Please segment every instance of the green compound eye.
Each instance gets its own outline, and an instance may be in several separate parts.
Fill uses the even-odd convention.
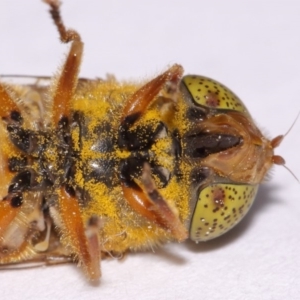
[[[190,239],[196,242],[209,240],[217,237],[223,234],[236,225],[244,216],[248,211],[254,200],[258,189],[258,185],[252,186],[253,185],[221,184],[214,184],[205,188],[200,192],[199,196],[192,219],[190,229]]]
[[[196,104],[201,105],[205,107],[219,109],[225,109],[243,112],[249,114],[248,111],[243,103],[233,92],[223,85],[216,81],[202,76],[186,75],[182,80],[191,94],[193,99]]]

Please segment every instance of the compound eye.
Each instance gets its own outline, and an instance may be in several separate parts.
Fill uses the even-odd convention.
[[[190,229],[190,239],[196,242],[209,240],[220,236],[235,226],[246,214],[254,201],[258,189],[258,185],[218,184],[213,184],[203,189],[200,193],[191,222]]]
[[[216,81],[202,76],[188,75],[183,77],[182,81],[190,93],[195,104],[198,105],[213,109],[221,109],[238,111],[249,114],[244,104],[233,92],[223,85]]]

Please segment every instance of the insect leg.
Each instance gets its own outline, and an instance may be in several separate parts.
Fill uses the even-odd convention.
[[[19,206],[13,205],[14,201],[14,199],[12,198],[10,199],[5,199],[1,201],[0,202],[0,237],[2,236],[5,230],[14,219],[18,213],[20,209]]]
[[[32,203],[28,204],[28,197],[24,202],[23,197],[23,193],[20,191],[14,190],[9,192],[8,194],[0,203],[0,265],[5,264],[22,262],[38,258],[39,254],[33,246],[33,240],[39,237],[39,233],[43,231],[44,217],[38,214],[39,205]],[[30,213],[27,212],[29,208]]]
[[[78,201],[76,199],[74,191],[66,192],[65,187],[62,187],[59,195],[59,208],[58,208],[60,220],[61,221],[64,234],[63,241],[71,248],[71,252],[75,254],[90,280],[96,280],[101,276],[100,269],[100,249],[99,245],[97,224],[92,220],[87,224],[87,228],[84,226]]]
[[[85,227],[81,215],[79,204],[74,193],[70,194],[66,192],[65,187],[61,187],[59,198],[59,216],[63,226],[63,232],[66,240],[66,244],[71,247],[72,251],[77,257],[79,261],[82,265],[87,275],[91,280],[97,280],[100,276],[100,250],[98,236],[98,230],[97,225],[92,222]],[[71,48],[61,72],[54,86],[52,98],[53,104],[53,124],[60,124],[63,120],[63,126],[69,124],[68,120],[71,109],[71,103],[77,84],[79,71],[83,49],[83,44],[79,34],[75,31],[66,29],[62,20],[59,9],[60,3],[56,0],[46,0],[45,2],[50,5],[50,12],[53,20],[59,32],[61,41],[65,43],[71,42]]]
[[[177,87],[183,73],[183,68],[179,65],[175,64],[165,72],[152,80],[143,86],[130,97],[127,101],[124,107],[123,112],[121,119],[121,127],[125,127],[125,130],[130,127],[136,122],[140,119],[140,118],[145,112],[149,106],[155,99],[158,94],[162,91],[166,84],[173,84]]]
[[[166,201],[159,192],[152,178],[150,166],[145,163],[142,175],[141,182],[139,183],[133,180],[129,182],[125,181],[122,183],[123,195],[128,202],[135,210],[148,219],[155,222],[165,229],[170,231],[177,240],[181,241],[187,238],[186,230],[174,209],[170,207]],[[130,97],[125,104],[121,118],[121,125],[119,131],[119,135],[120,141],[125,141],[121,145],[126,147],[127,134],[132,126],[138,122],[147,109],[156,98],[163,89],[167,87],[171,91],[174,86],[176,91],[184,69],[179,65],[173,65],[172,67],[143,86]],[[164,101],[170,101],[166,97]]]
[[[163,228],[170,231],[173,236],[179,241],[183,241],[188,237],[187,232],[185,227],[180,220],[175,208],[171,207],[168,203],[162,196],[159,192],[151,176],[151,170],[149,165],[145,163],[141,179],[141,183],[137,185],[134,181],[132,186],[126,186],[124,183],[122,186],[124,196],[132,208],[151,221],[153,221]]]
[[[25,219],[20,218],[23,212],[21,206],[17,207],[12,207],[12,199],[6,199],[0,202],[0,238],[2,242],[0,245],[0,269],[9,269],[35,267],[39,266],[59,264],[68,262],[72,262],[72,254],[58,242],[58,238],[53,226],[50,221],[50,219],[46,220],[47,235],[35,244],[33,241],[40,235],[36,232],[32,234],[29,230],[24,232],[24,228],[20,227],[20,224],[24,223]],[[14,245],[16,240],[19,240],[18,246]],[[23,237],[20,243],[20,238],[15,237],[22,235]],[[13,229],[8,227],[13,224]],[[28,224],[24,225],[27,229]],[[51,242],[55,240],[55,244]]]
[[[2,265],[14,263],[17,263],[30,260],[31,259],[35,256],[36,256],[36,252],[35,252],[30,244],[26,241],[24,241],[22,245],[21,245],[16,249],[15,249],[9,253],[8,254],[4,252],[6,254],[0,253],[0,264]]]
[[[19,211],[19,205],[13,205],[15,199],[6,197],[7,193],[7,189],[13,177],[13,173],[9,169],[8,157],[9,153],[12,153],[14,149],[10,146],[10,142],[9,135],[6,128],[8,123],[18,123],[21,119],[20,111],[16,103],[4,85],[0,82],[0,97],[1,101],[0,110],[0,117],[2,117],[0,124],[0,138],[1,142],[0,157],[0,176],[1,180],[0,193],[0,248],[2,244],[3,235],[7,229],[10,224],[14,219],[17,215]]]
[[[50,13],[60,35],[60,38],[63,43],[67,43],[72,42],[70,50],[65,63],[63,67],[60,75],[55,83],[53,91],[52,99],[53,103],[53,121],[55,125],[64,117],[68,117],[70,113],[70,109],[71,101],[75,91],[77,85],[78,77],[83,49],[83,43],[81,40],[80,36],[76,31],[70,30],[65,28],[64,24],[60,15],[60,11],[59,7],[60,5],[59,1],[53,0],[45,0],[46,3],[50,5]]]

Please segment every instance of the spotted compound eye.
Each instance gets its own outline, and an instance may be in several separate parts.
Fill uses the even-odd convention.
[[[206,77],[193,75],[187,75],[182,80],[186,86],[192,97],[194,102],[198,105],[206,107],[206,108],[223,109],[238,111],[245,113],[249,115],[249,113],[242,101],[230,90],[228,88],[216,81]]]
[[[196,242],[209,240],[217,237],[223,234],[233,227],[246,215],[254,200],[258,189],[258,185],[252,186],[253,185],[221,184],[214,184],[205,188],[200,192],[199,196],[192,219],[190,229],[190,239]]]

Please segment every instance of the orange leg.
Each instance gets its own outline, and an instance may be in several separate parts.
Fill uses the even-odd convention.
[[[0,138],[1,142],[0,157],[0,176],[1,180],[0,195],[0,202],[2,197],[6,194],[6,190],[12,177],[12,173],[10,171],[8,167],[8,153],[10,154],[13,149],[10,149],[8,145],[10,144],[9,136],[7,130],[7,124],[13,124],[18,125],[21,120],[21,114],[16,102],[13,98],[9,93],[8,89],[6,88],[4,84],[0,83],[0,118],[4,118],[4,123],[0,125]],[[0,232],[2,228],[0,224]]]
[[[4,200],[0,201],[0,248],[3,247],[4,249],[7,247],[6,251],[0,251],[0,264],[16,263],[24,260],[29,259],[36,255],[35,251],[32,248],[28,241],[29,239],[25,233],[22,237],[22,242],[17,248],[11,247],[6,245],[7,239],[5,235],[10,226],[19,213],[21,209],[22,201],[22,197],[19,195],[12,195],[14,194],[6,196]]]
[[[24,232],[20,231],[22,226],[29,226],[22,224],[20,220],[13,224],[13,229],[19,230],[18,235],[23,234],[22,241],[16,248],[10,242],[11,237],[5,235],[6,231],[13,222],[15,218],[17,219],[23,212],[21,206],[17,207],[13,207],[9,201],[5,200],[0,202],[0,249],[5,251],[0,251],[0,269],[7,269],[14,268],[14,264],[17,263],[19,268],[58,264],[72,261],[72,257],[70,252],[62,246],[56,238],[56,233],[52,231],[52,227],[50,220],[46,221],[47,234],[46,234],[45,239],[36,244],[32,244],[32,239],[38,237],[37,232],[31,234],[28,230]],[[49,247],[50,238],[55,239],[55,242]],[[12,232],[11,232],[12,236],[17,236]]]
[[[62,228],[66,239],[67,246],[71,247],[71,251],[77,257],[88,277],[92,280],[97,280],[101,276],[100,269],[100,249],[99,245],[97,224],[93,221],[88,224],[86,230],[81,217],[81,213],[78,201],[74,196],[67,193],[63,186],[60,191],[59,200],[59,214],[61,221],[63,224]]]
[[[149,106],[155,99],[159,92],[168,84],[177,86],[182,76],[183,72],[183,68],[179,65],[175,64],[165,72],[152,80],[146,84],[137,91],[128,99],[124,108],[123,113],[121,119],[121,124],[126,128],[130,126],[140,118],[145,112]]]
[[[187,231],[184,225],[183,225],[174,209],[170,206],[162,196],[157,189],[153,180],[151,174],[150,166],[146,163],[143,170],[141,181],[141,187],[138,186],[133,188],[132,187],[128,187],[123,184],[122,187],[124,196],[132,208],[151,221],[153,221],[163,228],[170,231],[175,238],[179,241],[185,240],[188,236]]]
[[[63,43],[67,43],[72,42],[71,48],[67,57],[67,59],[63,67],[62,66],[62,71],[58,79],[54,88],[53,95],[53,121],[56,125],[63,117],[67,117],[70,115],[71,105],[72,98],[76,89],[83,50],[83,44],[81,40],[80,35],[75,31],[71,30],[67,30],[64,25],[60,15],[59,5],[59,1],[53,0],[44,0],[51,6],[50,12],[56,26],[60,35],[60,38]]]
[[[24,241],[21,246],[20,246],[16,249],[12,251],[8,254],[7,253],[3,254],[5,252],[0,252],[0,264],[3,265],[7,264],[16,263],[24,261],[31,259],[32,256],[35,256],[35,253],[32,248],[30,244],[25,240]]]
[[[166,201],[161,195],[157,189],[151,175],[151,170],[147,162],[144,166],[140,185],[134,180],[130,182],[126,181],[122,182],[123,195],[133,209],[151,221],[156,223],[163,228],[170,231],[177,240],[182,241],[187,238],[187,232],[174,209],[170,207]],[[126,141],[126,134],[134,124],[138,121],[161,92],[166,88],[169,95],[176,92],[183,73],[183,68],[179,65],[173,65],[172,67],[143,86],[130,97],[125,104],[121,118],[120,134],[121,140]],[[122,146],[129,146],[125,143],[121,143]],[[171,100],[167,98],[163,99],[167,102]]]
[[[62,223],[62,241],[70,247],[72,252],[82,265],[88,277],[92,280],[97,280],[100,276],[100,257],[101,253],[99,245],[98,232],[98,228],[96,222],[92,222],[86,226],[83,223],[79,204],[73,192],[70,194],[66,192],[65,187],[62,187],[59,194],[59,217]],[[50,12],[56,26],[60,35],[60,39],[64,43],[72,42],[70,50],[65,63],[54,87],[53,92],[53,123],[58,124],[63,121],[65,123],[69,118],[71,110],[71,102],[77,86],[78,76],[83,49],[83,44],[79,34],[75,31],[66,29],[61,18],[59,8],[60,4],[58,0],[44,0],[51,7]],[[69,124],[60,124],[68,126]]]
[[[12,221],[13,221],[17,214],[18,214],[20,205],[15,205],[14,200],[15,199],[12,198],[8,199],[0,201],[0,240],[1,242],[1,237]]]

